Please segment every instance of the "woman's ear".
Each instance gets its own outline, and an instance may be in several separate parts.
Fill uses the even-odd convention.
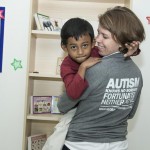
[[[66,45],[61,45],[61,48],[66,52],[67,52],[67,48]]]

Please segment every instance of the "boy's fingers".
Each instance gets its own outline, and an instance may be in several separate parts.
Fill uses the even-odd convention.
[[[126,57],[130,56],[135,52],[136,52],[139,46],[140,42],[138,41],[133,41],[132,43],[128,44],[126,43],[125,45],[127,49],[128,47],[128,51],[125,55],[124,53],[124,57]]]

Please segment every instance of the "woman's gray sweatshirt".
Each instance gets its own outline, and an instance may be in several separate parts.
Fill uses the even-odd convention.
[[[127,124],[128,126],[127,120],[133,117],[137,109],[141,93],[142,85],[143,87],[143,82],[141,73],[139,69],[133,61],[129,58],[124,58],[123,54],[117,53],[106,57],[104,57],[101,62],[88,69],[86,73],[86,78],[89,84],[89,86],[83,94],[78,100],[71,100],[64,92],[58,104],[58,107],[61,112],[65,113],[72,109],[72,108],[77,107],[77,110],[71,122],[67,136],[66,140],[74,142],[97,142],[101,143],[105,142],[105,143],[125,140],[127,133]]]

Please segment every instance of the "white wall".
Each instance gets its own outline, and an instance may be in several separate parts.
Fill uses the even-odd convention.
[[[148,16],[150,16],[150,12],[149,5],[147,0],[133,0],[133,10],[141,20],[143,22],[146,34],[146,40],[142,43],[140,47],[142,51],[140,55],[138,57],[134,57],[134,59],[136,63],[140,68],[142,72],[143,76],[144,84],[140,101],[139,107],[137,112],[133,120],[129,121],[129,132],[128,136],[129,142],[129,150],[149,150],[150,148],[150,141],[149,137],[150,133],[150,117],[149,115],[150,111],[149,106],[150,108],[150,92],[149,88],[150,84],[150,68],[149,70],[150,64],[150,49],[149,51],[150,45],[150,24],[148,24],[148,22],[146,18]]]
[[[14,0],[16,1],[1,0],[0,6],[5,6],[6,10],[5,15],[5,26],[4,43],[3,66],[3,71],[0,75],[0,101],[1,105],[0,112],[0,150],[21,150],[22,148],[23,121],[24,114],[24,103],[25,93],[27,57],[28,41],[28,32],[29,10],[29,0]],[[129,133],[128,135],[130,150],[149,150],[150,148],[149,140],[150,130],[150,119],[149,115],[150,111],[149,107],[150,105],[149,94],[150,72],[149,68],[150,64],[150,42],[147,40],[150,39],[150,25],[146,19],[146,16],[150,16],[150,11],[149,6],[147,0],[133,0],[133,8],[134,12],[138,15],[143,22],[145,28],[146,34],[146,40],[141,45],[142,53],[138,57],[134,57],[135,61],[141,69],[143,74],[144,84],[140,104],[136,115],[133,119],[129,121]],[[22,64],[23,68],[15,71],[12,67],[11,64],[14,58],[22,60]]]
[[[1,74],[0,72],[0,150],[21,150],[22,148],[23,123],[24,111],[25,94],[26,74],[27,59],[28,41],[28,37],[29,5],[29,0],[10,0],[12,1],[4,0],[0,0],[0,6],[4,6],[5,8],[5,29],[4,38],[3,61],[3,70]],[[22,69],[18,69],[15,71],[11,65],[11,62],[12,64],[14,58],[15,58],[22,61],[22,63],[21,63],[23,67]]]

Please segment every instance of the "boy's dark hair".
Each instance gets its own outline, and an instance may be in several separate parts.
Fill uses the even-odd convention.
[[[83,19],[79,18],[72,18],[70,19],[66,22],[65,23],[62,28],[61,31],[61,45],[66,45],[67,43],[68,38],[72,37],[76,39],[76,40],[80,39],[78,38],[82,36],[82,35],[89,34],[91,38],[91,42],[93,42],[94,36],[94,31],[92,25],[87,21]]]

